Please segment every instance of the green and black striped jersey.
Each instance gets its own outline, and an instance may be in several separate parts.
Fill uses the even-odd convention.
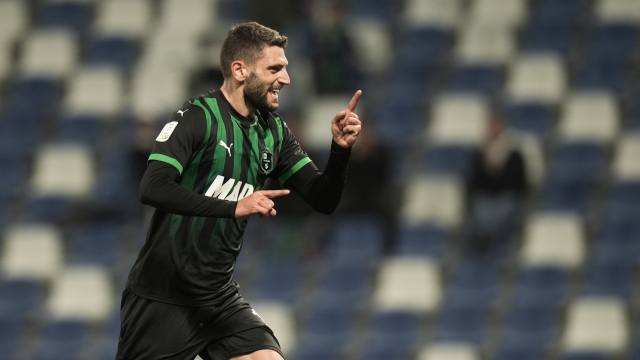
[[[259,112],[247,119],[234,110],[219,89],[190,100],[172,116],[157,138],[149,160],[172,164],[180,173],[179,185],[195,193],[230,201],[237,201],[260,189],[269,177],[283,184],[305,165],[315,166],[296,141],[294,135],[276,113]],[[175,304],[196,306],[221,304],[237,293],[238,286],[233,279],[233,269],[242,245],[242,238],[247,221],[239,219],[175,215],[157,209],[150,224],[146,242],[130,274],[128,287],[145,297]]]

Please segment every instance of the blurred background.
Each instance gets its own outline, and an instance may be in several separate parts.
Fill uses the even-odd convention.
[[[281,31],[291,39],[287,54],[292,84],[281,92],[279,112],[317,164],[325,163],[330,142],[329,122],[358,88],[365,91],[357,111],[365,127],[352,155],[348,182],[341,206],[332,216],[316,215],[296,195],[277,200],[278,217],[250,221],[236,273],[241,292],[275,331],[289,360],[530,360],[539,359],[584,360],[640,359],[638,265],[640,247],[640,0],[269,0],[0,0],[0,360],[114,359],[119,333],[119,300],[127,275],[144,240],[150,210],[138,202],[137,187],[155,138],[171,114],[188,98],[222,85],[217,53],[230,25],[252,19]]]

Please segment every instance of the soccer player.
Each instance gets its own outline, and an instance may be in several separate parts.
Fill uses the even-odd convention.
[[[345,110],[338,112],[329,125],[333,137],[329,159],[323,173],[319,171],[296,141],[294,136],[277,113],[279,92],[290,80],[284,51],[289,40],[277,32],[253,21],[231,27],[223,44],[220,55],[224,81],[220,90],[212,91],[188,101],[174,114],[158,136],[140,185],[141,201],[156,208],[149,227],[146,241],[129,275],[121,306],[121,329],[117,359],[193,359],[198,355],[207,360],[276,360],[284,358],[275,335],[237,291],[239,287],[233,277],[235,261],[241,249],[243,233],[249,217],[256,215],[265,217],[277,215],[272,198],[288,194],[292,188],[318,212],[329,214],[338,206],[345,181],[350,149],[357,139],[361,124],[355,109],[362,91],[357,91]],[[278,180],[287,189],[277,190],[260,190],[267,178]]]

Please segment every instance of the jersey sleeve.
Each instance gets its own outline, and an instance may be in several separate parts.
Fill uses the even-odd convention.
[[[203,108],[188,102],[182,108],[172,115],[169,122],[165,125],[156,139],[155,143],[148,161],[161,161],[169,164],[173,166],[182,174],[183,170],[188,164],[193,153],[197,151],[203,144],[207,131],[207,120]]]
[[[280,154],[274,170],[271,177],[277,180],[282,185],[297,172],[303,167],[309,163],[313,164],[306,152],[301,148],[294,135],[283,121],[282,123],[282,138]]]

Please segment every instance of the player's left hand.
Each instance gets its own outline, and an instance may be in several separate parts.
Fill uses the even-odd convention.
[[[356,107],[359,99],[362,94],[362,90],[358,90],[353,97],[345,110],[338,112],[332,121],[331,130],[333,136],[333,140],[339,145],[345,148],[350,148],[356,141],[361,128],[361,123],[358,116],[355,112]]]

